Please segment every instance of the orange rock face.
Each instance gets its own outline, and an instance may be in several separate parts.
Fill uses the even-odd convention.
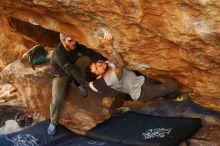
[[[38,66],[36,66],[36,70],[33,70],[30,64],[24,63],[18,60],[5,67],[1,73],[1,78],[5,81],[9,81],[17,88],[20,93],[20,97],[25,106],[28,107],[43,118],[50,118],[49,107],[50,102],[52,97],[51,92],[50,65],[49,64]],[[90,129],[103,121],[109,118],[111,115],[112,110],[116,107],[121,105],[123,101],[123,98],[116,98],[121,96],[116,95],[115,98],[105,97],[89,90],[89,97],[83,97],[79,95],[77,89],[74,87],[70,87],[69,90],[68,95],[65,99],[61,107],[60,118],[60,122],[74,132],[82,134],[86,131]]]
[[[104,54],[102,50],[98,49],[99,41],[97,37],[101,35],[101,30],[105,29],[113,34],[114,39],[113,43],[115,48],[120,52],[130,69],[137,70],[146,75],[161,79],[168,77],[172,77],[178,80],[181,86],[181,90],[190,93],[193,101],[207,107],[220,111],[220,81],[220,15],[220,0],[182,0],[170,1],[162,0],[158,1],[140,0],[131,0],[121,1],[113,0],[109,1],[89,0],[85,1],[67,0],[63,1],[57,0],[52,1],[46,0],[36,0],[32,1],[16,0],[16,2],[11,0],[0,0],[0,11],[4,18],[8,20],[12,17],[29,23],[33,25],[42,27],[53,31],[66,33],[70,35],[80,42]],[[22,35],[36,43],[40,41],[29,36],[22,31]],[[45,44],[50,45],[46,41]],[[12,23],[18,23],[17,21]],[[45,38],[50,40],[51,38]]]

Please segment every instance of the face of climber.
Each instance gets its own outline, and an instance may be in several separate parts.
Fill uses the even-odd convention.
[[[96,63],[92,63],[90,66],[90,71],[98,76],[100,75],[104,75],[104,74],[107,70],[107,65],[108,67],[107,63],[101,60],[97,61]]]
[[[75,49],[76,47],[76,42],[73,38],[68,35],[61,33],[60,34],[60,39],[62,44],[67,51],[70,51]]]
[[[71,38],[66,38],[68,39],[64,39],[64,47],[69,50],[74,50],[76,47],[76,41],[75,40]]]

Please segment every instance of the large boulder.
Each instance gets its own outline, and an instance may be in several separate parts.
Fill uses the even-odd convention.
[[[127,63],[127,67],[139,71],[144,74],[161,79],[165,76],[173,77],[177,79],[181,86],[181,90],[189,92],[193,101],[207,107],[220,111],[219,101],[220,93],[219,87],[220,87],[220,44],[219,40],[220,28],[220,9],[220,0],[177,0],[173,1],[161,0],[128,0],[124,1],[112,0],[111,1],[89,0],[82,1],[76,0],[19,0],[0,0],[0,13],[8,20],[13,31],[18,32],[32,40],[44,42],[40,38],[46,37],[41,33],[37,33],[31,29],[34,26],[68,34],[72,36],[78,41],[104,54],[102,50],[97,49],[99,42],[96,36],[101,36],[101,30],[105,29],[111,32],[114,38],[114,46],[121,54]],[[20,21],[28,23],[30,25],[23,25]],[[52,37],[47,37],[48,40]]]
[[[18,92],[16,92],[16,88],[11,85],[12,84],[4,83],[4,82],[0,80],[0,104],[11,100],[17,99],[19,96]]]
[[[29,108],[39,115],[43,118],[49,118],[49,105],[51,101],[52,96],[51,95],[51,87],[50,68],[49,64],[37,66],[35,70],[32,69],[31,65],[27,63],[23,63],[21,60],[17,60],[6,67],[1,73],[1,77],[3,81],[8,81],[15,86],[20,94],[20,97],[25,106]],[[68,95],[64,101],[62,105],[60,116],[60,123],[64,125],[73,131],[82,134],[87,130],[88,130],[100,123],[111,116],[112,111],[118,106],[122,104],[123,99],[121,95],[115,95],[115,97],[105,97],[90,90],[89,91],[89,97],[81,97],[78,93],[77,88],[70,86]]]

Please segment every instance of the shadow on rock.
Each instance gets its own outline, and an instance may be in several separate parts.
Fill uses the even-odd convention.
[[[135,111],[143,113],[157,116],[167,117],[186,117],[197,118],[201,118],[203,123],[203,126],[216,125],[220,126],[220,112],[214,111],[215,110],[205,108],[199,105],[194,103],[190,100],[188,100],[183,102],[179,102],[163,99],[159,99],[161,100],[156,100],[148,103],[143,107],[138,109],[134,109]]]

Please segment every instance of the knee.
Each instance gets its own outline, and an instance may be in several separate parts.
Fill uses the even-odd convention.
[[[76,60],[75,65],[79,68],[83,68],[85,66],[89,66],[87,65],[91,64],[92,60],[88,57],[86,56],[82,56],[80,57]]]
[[[91,62],[91,58],[90,58],[87,56],[83,56],[81,59],[82,61],[87,62]]]

